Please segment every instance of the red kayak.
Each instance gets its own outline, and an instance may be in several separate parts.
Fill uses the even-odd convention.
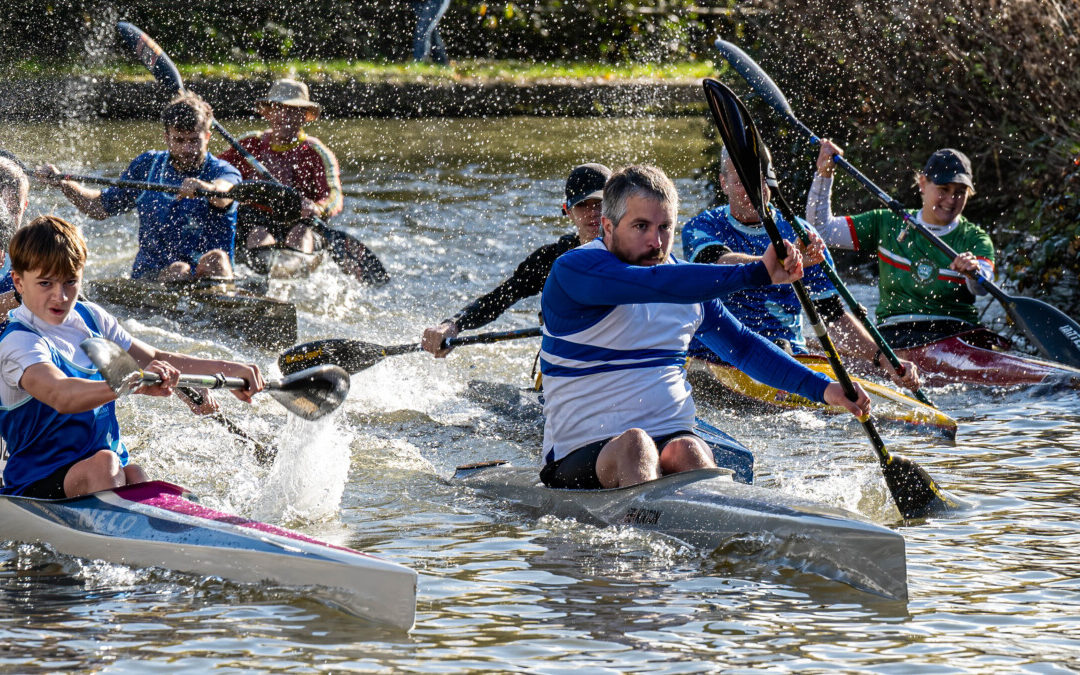
[[[1080,388],[1080,369],[1007,351],[1011,346],[1011,341],[984,328],[979,327],[938,339],[926,344],[896,350],[899,357],[915,362],[926,385],[935,386],[958,382],[977,385],[1006,386],[1049,384]]]

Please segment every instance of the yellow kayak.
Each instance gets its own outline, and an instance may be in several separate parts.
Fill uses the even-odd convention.
[[[760,383],[732,366],[712,363],[699,359],[691,359],[687,369],[697,398],[721,400],[725,402],[754,403],[791,409],[818,409],[830,414],[850,414],[843,408],[820,404],[795,394],[788,393]],[[859,378],[852,377],[866,391],[872,402],[872,413],[876,422],[883,427],[901,428],[907,431],[933,435],[954,443],[958,422],[939,410],[884,385]],[[832,369],[825,357],[816,355],[801,355],[794,357],[809,368],[835,379]]]

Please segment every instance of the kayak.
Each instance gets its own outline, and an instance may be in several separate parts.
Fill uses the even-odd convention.
[[[457,467],[453,480],[476,491],[479,495],[506,503],[530,517],[550,515],[599,526],[624,526],[644,530],[688,546],[711,552],[734,551],[740,558],[780,565],[826,578],[890,599],[907,601],[905,541],[902,536],[855,513],[746,484],[752,479],[752,454],[741,444],[714,427],[700,421],[695,431],[709,442],[719,467],[672,474],[631,487],[595,490],[552,489],[540,483],[538,467],[514,467],[503,461],[484,462]]]
[[[918,345],[895,350],[898,355],[915,363],[928,385],[935,386],[957,383],[1006,387],[1029,385],[1080,388],[1080,369],[1065,365],[1007,351],[1011,346],[1011,341],[982,327],[978,327]]]
[[[729,469],[703,469],[675,474],[630,487],[596,490],[550,489],[539,482],[537,468],[495,464],[459,467],[454,478],[484,496],[504,502],[532,517],[550,515],[600,526],[627,526],[652,532],[685,545],[709,551],[731,547],[758,560],[773,561],[891,599],[907,601],[905,542],[902,536],[854,513],[732,481]]]
[[[282,528],[209,509],[197,503],[185,488],[162,481],[153,481],[68,499],[44,500],[11,496],[0,496],[0,539],[45,544],[63,554],[139,567],[160,567],[197,575],[213,576],[244,583],[266,583],[303,590],[318,600],[366,620],[407,631],[414,625],[417,573],[407,567]]]
[[[111,304],[145,316],[160,315],[182,317],[186,328],[191,324],[201,323],[234,336],[259,347],[275,350],[294,344],[297,338],[296,307],[291,303],[266,297],[238,287],[233,282],[204,283],[165,283],[144,281],[127,278],[88,281],[85,286],[85,293],[92,301]]]
[[[688,369],[688,376],[694,388],[694,393],[703,399],[730,404],[749,404],[790,409],[805,409],[820,410],[828,414],[851,415],[848,411],[838,406],[828,406],[814,402],[801,396],[780,390],[758,382],[732,366],[714,363],[701,359],[691,359]],[[853,376],[853,381],[861,385],[872,401],[872,412],[876,423],[883,428],[894,428],[902,431],[927,434],[955,444],[957,421],[939,410],[884,385]],[[832,368],[824,356],[814,355],[797,355],[796,359],[807,367],[835,379]]]

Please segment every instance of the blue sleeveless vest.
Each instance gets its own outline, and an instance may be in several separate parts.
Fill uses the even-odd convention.
[[[87,458],[101,449],[109,449],[118,454],[122,465],[128,464],[128,451],[121,441],[114,401],[82,413],[62,414],[31,396],[14,405],[0,405],[0,434],[7,445],[8,461],[4,469],[0,494],[19,494],[32,483],[47,477],[59,469]],[[104,379],[97,370],[78,366],[64,358],[46,336],[54,365],[67,376],[99,381]],[[78,301],[74,307],[95,337],[100,337],[100,329],[88,308]],[[35,329],[16,320],[10,320],[0,335],[0,341],[17,330],[39,334]]]

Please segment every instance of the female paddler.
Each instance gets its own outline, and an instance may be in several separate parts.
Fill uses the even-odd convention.
[[[967,272],[979,272],[992,279],[994,267],[994,248],[987,232],[961,215],[968,199],[974,192],[970,161],[962,152],[947,147],[934,152],[916,178],[922,199],[921,210],[910,215],[960,253],[952,261],[917,232],[911,231],[903,219],[888,209],[879,209],[852,216],[834,216],[831,211],[830,198],[835,166],[833,155],[843,154],[842,148],[823,140],[817,160],[817,170],[808,198],[806,215],[828,245],[848,249],[877,251],[880,299],[875,315],[886,337],[894,336],[900,344],[919,344],[975,327],[978,322],[974,296],[986,294],[985,290],[967,276]]]
[[[202,370],[246,379],[249,388],[232,392],[245,402],[265,386],[258,366],[164,352],[132,337],[114,317],[95,304],[77,301],[87,254],[85,240],[75,226],[54,216],[41,216],[15,233],[9,246],[15,288],[21,295],[21,305],[8,313],[8,322],[0,336],[0,432],[9,452],[0,493],[41,498],[71,497],[147,480],[142,468],[129,462],[128,452],[122,441],[114,407],[115,394],[78,345],[87,337],[103,337],[120,344],[144,369],[162,376],[161,384],[140,386],[135,393],[159,396],[170,396],[178,382],[180,369]]]

